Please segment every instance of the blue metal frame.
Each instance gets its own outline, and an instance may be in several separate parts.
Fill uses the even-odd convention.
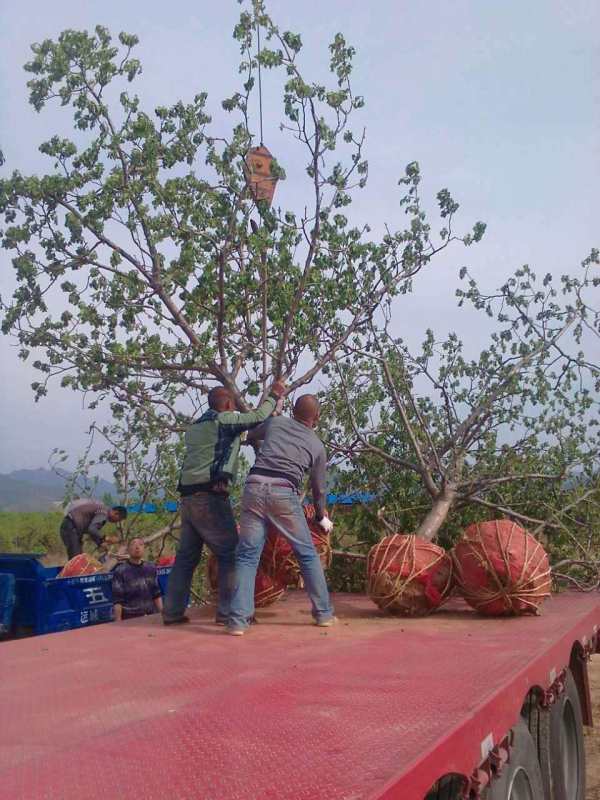
[[[354,493],[340,494],[331,493],[327,495],[327,505],[344,505],[367,504],[375,500],[376,494],[365,492],[352,492]],[[127,506],[129,513],[156,513],[160,511],[174,512],[178,511],[178,501],[170,500],[161,504],[149,503],[140,503]]]

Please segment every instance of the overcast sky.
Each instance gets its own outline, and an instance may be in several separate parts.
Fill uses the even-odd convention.
[[[273,0],[267,4],[279,27],[303,33],[305,74],[314,79],[325,76],[328,44],[338,30],[357,48],[354,89],[367,100],[360,122],[366,126],[370,180],[351,212],[357,222],[369,222],[376,232],[386,222],[400,225],[398,178],[409,161],[419,160],[424,177],[422,194],[432,196],[446,186],[461,204],[460,219],[466,229],[479,218],[489,225],[484,241],[475,248],[456,250],[420,281],[414,301],[402,308],[402,325],[420,339],[427,324],[441,333],[460,327],[477,343],[478,329],[452,309],[458,269],[465,263],[491,288],[522,264],[557,273],[574,271],[593,246],[598,246],[598,186],[600,182],[600,58],[599,54],[600,4],[595,0],[427,0],[382,0],[369,4],[352,0],[303,1]],[[149,110],[206,89],[216,121],[226,123],[219,101],[237,89],[238,47],[230,35],[240,10],[236,0],[124,3],[120,0],[56,0],[49,2],[0,3],[0,144],[7,161],[3,171],[37,172],[52,167],[36,148],[55,132],[69,134],[69,112],[52,107],[38,115],[28,106],[23,65],[29,58],[29,45],[69,28],[92,28],[100,22],[116,34],[122,30],[140,35],[138,53],[145,69],[134,87]],[[52,447],[64,447],[75,455],[82,448],[91,418],[79,396],[55,386],[45,401],[34,404],[30,387],[34,371],[17,360],[14,344],[4,337],[0,341],[3,390],[0,394],[0,471],[45,466]],[[281,114],[276,81],[265,75],[265,141],[288,171],[288,180],[278,187],[278,204],[298,202],[303,166],[291,144],[277,131]],[[0,252],[0,291],[4,295],[12,286],[10,258]]]

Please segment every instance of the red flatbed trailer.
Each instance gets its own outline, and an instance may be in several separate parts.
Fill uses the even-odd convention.
[[[260,624],[243,637],[229,637],[211,621],[210,610],[192,611],[191,625],[166,628],[154,617],[0,644],[0,797],[4,800],[237,800],[312,800],[319,797],[328,800],[422,800],[440,777],[451,774],[463,776],[474,798],[510,751],[506,736],[517,721],[527,695],[549,701],[560,692],[564,668],[572,667],[586,724],[592,724],[584,658],[596,649],[600,619],[599,595],[563,594],[547,600],[540,616],[514,619],[482,619],[457,600],[429,618],[409,620],[382,616],[365,596],[338,595],[335,600],[340,625],[326,630],[311,625],[306,596],[292,593],[286,600],[259,613]]]

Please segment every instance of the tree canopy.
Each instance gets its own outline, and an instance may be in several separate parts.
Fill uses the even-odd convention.
[[[38,112],[56,103],[72,116],[72,138],[51,135],[39,148],[51,160],[47,175],[25,175],[17,170],[0,182],[1,241],[12,257],[15,292],[2,300],[3,333],[18,337],[20,358],[33,361],[41,377],[32,385],[37,398],[46,394],[51,380],[88,396],[91,407],[109,401],[115,421],[101,431],[111,447],[103,455],[113,465],[127,494],[133,473],[148,481],[174,470],[173,433],[200,407],[207,388],[218,383],[232,390],[241,410],[265,395],[273,378],[285,378],[292,391],[326,373],[328,440],[344,466],[385,497],[414,497],[421,510],[410,518],[413,529],[430,538],[438,535],[451,510],[470,508],[510,515],[542,531],[563,529],[573,507],[563,490],[598,478],[597,408],[600,319],[594,295],[600,282],[598,250],[561,278],[546,273],[541,279],[526,265],[495,288],[483,289],[464,268],[457,300],[467,314],[485,314],[493,330],[478,352],[454,333],[438,336],[426,319],[422,347],[409,346],[396,313],[401,304],[418,302],[418,277],[444,249],[457,242],[468,246],[482,239],[486,225],[477,221],[467,233],[455,233],[458,204],[445,187],[437,193],[439,220],[429,221],[423,206],[419,164],[410,162],[398,179],[400,219],[376,237],[371,228],[383,228],[381,220],[357,222],[350,204],[369,178],[364,129],[356,123],[365,102],[352,89],[354,48],[338,33],[330,44],[327,78],[306,75],[301,35],[279,29],[261,0],[244,3],[234,33],[241,52],[238,90],[220,104],[232,116],[229,128],[213,122],[207,93],[146,110],[131,87],[141,75],[134,34],[71,30],[32,46],[33,56],[27,65],[29,101]],[[256,201],[246,182],[248,150],[260,142],[250,123],[250,109],[257,107],[257,69],[270,69],[282,85],[281,128],[305,155],[301,211]],[[285,155],[271,165],[272,178],[285,179]],[[259,29],[265,47],[256,53]]]
[[[273,377],[284,377],[294,389],[311,381],[347,343],[359,338],[379,308],[396,295],[411,291],[413,278],[454,240],[469,244],[481,238],[485,227],[479,222],[471,233],[458,238],[451,229],[457,205],[445,188],[437,195],[444,228],[435,241],[419,199],[419,165],[411,163],[399,181],[406,224],[376,240],[367,225],[351,225],[347,213],[354,192],[365,185],[369,165],[363,155],[365,135],[352,129],[352,118],[365,101],[352,93],[351,79],[354,50],[339,33],[330,45],[329,80],[320,82],[303,75],[301,35],[278,29],[260,1],[244,7],[234,34],[241,47],[240,89],[221,104],[233,116],[231,130],[214,129],[205,92],[150,111],[129,88],[142,72],[134,53],[138,38],[122,32],[116,39],[100,25],[93,32],[66,30],[56,39],[32,45],[33,58],[26,66],[30,103],[41,113],[49,103],[58,103],[73,115],[73,139],[52,136],[39,147],[53,164],[46,175],[24,175],[17,171],[0,182],[0,210],[3,215],[2,246],[12,252],[16,289],[11,299],[3,299],[3,332],[18,336],[21,359],[31,359],[41,374],[33,386],[38,398],[45,394],[50,380],[92,395],[92,405],[108,397],[117,416],[132,407],[175,428],[198,407],[208,386],[219,383],[234,391],[240,409],[265,392]],[[282,126],[305,151],[305,210],[302,214],[254,201],[244,179],[245,156],[257,139],[248,122],[248,106],[255,102],[257,61],[263,67],[283,74]],[[256,56],[255,35],[259,26],[266,46]],[[284,171],[275,160],[271,174],[283,179]]]

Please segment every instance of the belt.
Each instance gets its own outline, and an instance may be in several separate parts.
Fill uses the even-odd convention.
[[[213,495],[228,497],[229,495],[229,491],[225,489],[221,490],[215,489],[208,489],[204,490],[199,490],[189,494],[182,495],[182,499],[185,499],[187,497],[193,497],[203,495]]]
[[[200,484],[184,486],[180,484],[178,486],[178,490],[183,498],[191,496],[210,494],[208,495],[229,495],[228,487],[224,481],[216,481],[213,483]]]
[[[250,478],[254,475],[278,479],[286,481],[291,484],[296,491],[299,491],[299,482],[291,475],[285,472],[278,470],[273,470],[254,466],[250,471],[249,476]]]
[[[273,482],[267,481],[253,480],[250,476],[247,482],[249,484],[268,486],[282,487],[291,489],[295,492],[295,488],[291,482]]]

